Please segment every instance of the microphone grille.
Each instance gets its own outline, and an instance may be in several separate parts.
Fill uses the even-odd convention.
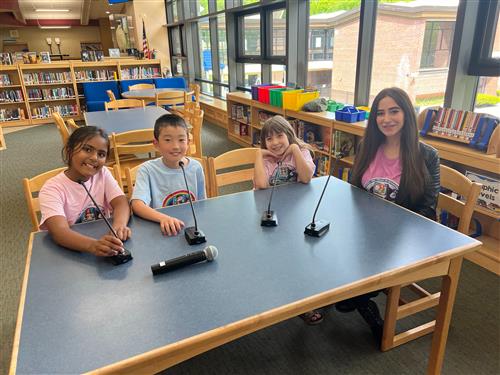
[[[215,246],[211,245],[208,246],[204,248],[206,249],[203,250],[207,258],[207,261],[211,261],[215,259],[216,258],[218,254],[218,250]]]

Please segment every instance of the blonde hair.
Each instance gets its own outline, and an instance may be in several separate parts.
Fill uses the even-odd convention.
[[[262,149],[267,149],[266,144],[266,138],[273,134],[279,134],[284,133],[287,137],[289,144],[297,144],[300,149],[308,149],[314,157],[314,153],[311,146],[299,138],[297,136],[293,128],[289,122],[283,117],[279,115],[275,115],[267,120],[264,124],[261,131],[260,140],[261,141],[260,145]]]

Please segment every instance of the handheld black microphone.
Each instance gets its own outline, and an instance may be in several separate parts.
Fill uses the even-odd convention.
[[[82,180],[78,180],[78,183],[83,186],[87,194],[92,201],[95,207],[98,211],[101,216],[104,220],[113,235],[117,238],[119,238],[116,232],[107,219],[104,214],[101,210],[93,197],[87,188]],[[115,265],[119,265],[127,262],[133,259],[131,252],[124,248],[123,252],[111,257],[106,257]]]
[[[173,259],[167,260],[151,266],[151,270],[153,275],[157,275],[165,273],[171,271],[193,264],[206,261],[210,262],[214,260],[218,255],[218,251],[215,246],[209,245],[202,251],[193,252]]]
[[[261,226],[277,226],[278,224],[277,216],[275,212],[276,211],[271,211],[271,204],[274,190],[276,185],[276,179],[277,181],[276,177],[272,186],[270,197],[268,204],[267,210],[263,212],[261,219]],[[278,161],[278,165],[275,169],[275,171],[279,169],[281,166],[282,161]],[[274,171],[273,174],[274,176]]]
[[[198,229],[197,221],[195,213],[187,180],[184,168],[184,163],[181,159],[178,164],[182,170],[188,196],[188,199],[190,204],[195,225],[194,227],[189,227],[185,228],[185,237],[189,245],[193,245],[202,243],[206,242],[206,239],[204,233]]]
[[[345,157],[348,152],[345,154],[342,152],[340,152],[335,155],[335,162],[332,169],[329,170],[329,174],[320,197],[317,205],[315,209],[311,223],[305,227],[304,234],[315,237],[320,237],[328,231],[330,227],[330,222],[321,219],[317,221],[315,220],[317,212],[321,203],[322,199],[330,180],[332,173],[331,171],[335,169],[341,159]]]

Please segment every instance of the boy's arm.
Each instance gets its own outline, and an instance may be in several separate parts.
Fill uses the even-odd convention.
[[[134,199],[131,204],[133,212],[139,216],[145,219],[156,222],[160,223],[160,228],[163,234],[170,236],[175,235],[181,230],[184,224],[181,220],[175,218],[164,214],[152,208],[145,204],[142,200],[138,199]]]
[[[130,215],[130,209],[127,198],[123,194],[111,200],[110,204],[113,209],[113,226],[118,236],[122,241],[128,239],[131,235],[131,230],[127,226]]]
[[[73,250],[91,253],[97,256],[112,256],[116,255],[123,250],[123,245],[121,241],[112,235],[105,235],[98,240],[81,234],[76,232],[71,229],[65,216],[52,216],[45,221],[45,224],[54,241],[59,245],[67,248]]]
[[[200,167],[196,174],[197,182],[197,198],[198,200],[202,199],[206,199],[205,180],[204,172],[202,167]]]
[[[257,189],[264,189],[269,187],[268,178],[265,168],[263,158],[264,158],[262,149],[258,149],[256,155],[255,163],[254,168],[254,187]]]

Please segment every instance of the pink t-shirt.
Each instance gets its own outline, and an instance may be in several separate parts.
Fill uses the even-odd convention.
[[[296,163],[294,158],[292,154],[289,154],[283,159],[279,168],[277,168],[278,164],[274,159],[264,158],[264,167],[269,180],[269,185],[278,185],[289,182],[297,182],[298,174],[296,170]],[[310,169],[310,176],[312,177],[314,173],[315,169],[315,165],[312,159],[310,151],[307,149],[302,149],[301,152],[306,162]]]
[[[398,192],[402,170],[400,158],[390,159],[386,157],[383,151],[383,147],[379,147],[374,159],[369,166],[363,175],[361,182],[363,187],[368,191],[380,197],[391,201],[395,201]]]
[[[55,216],[64,216],[70,225],[78,223],[96,220],[100,218],[99,214],[91,200],[85,191],[84,187],[68,178],[64,172],[61,173],[48,180],[43,186],[39,194],[39,199],[41,214],[41,229],[47,229],[44,222],[49,218]],[[112,210],[110,203],[114,198],[119,196],[124,195],[117,182],[105,166],[98,173],[85,182],[85,185],[90,192],[105,215],[109,217]]]

